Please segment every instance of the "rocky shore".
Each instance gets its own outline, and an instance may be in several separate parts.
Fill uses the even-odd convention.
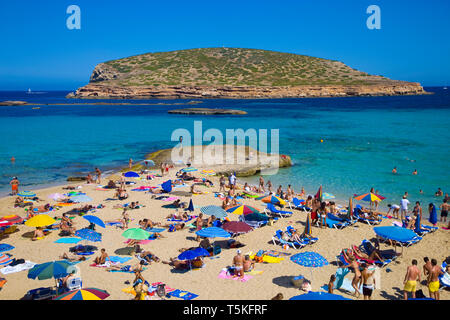
[[[196,86],[129,86],[125,87],[95,83],[91,83],[78,89],[71,97],[75,98],[98,99],[153,99],[157,98],[164,99],[213,98],[252,99],[283,98],[337,97],[372,96],[415,95],[425,94],[427,93],[419,83],[396,81],[392,81],[381,84],[365,85],[324,85],[276,87],[238,86],[234,87],[230,86],[222,87]]]
[[[229,109],[204,108],[183,108],[185,109],[181,109],[169,110],[168,113],[171,114],[183,114],[188,115],[192,114],[201,115],[244,115],[248,113],[246,111]]]

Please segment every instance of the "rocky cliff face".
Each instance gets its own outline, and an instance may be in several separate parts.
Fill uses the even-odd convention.
[[[230,87],[232,86],[220,87],[196,86],[131,86],[127,87],[110,85],[105,85],[95,82],[80,88],[76,91],[74,97],[81,98],[143,99],[158,98],[166,99],[179,98],[234,98],[238,99],[253,98],[290,98],[313,97],[337,97],[360,96],[406,95],[417,95],[426,93],[420,84],[416,83],[396,81],[391,81],[384,84],[364,85],[325,85],[321,86],[317,85],[308,86],[308,85],[284,87],[264,87],[242,86]],[[94,71],[92,77],[97,81],[106,77],[114,77],[114,73],[102,73],[100,75]]]

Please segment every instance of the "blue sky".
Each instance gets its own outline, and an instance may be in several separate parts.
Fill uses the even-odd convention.
[[[342,61],[352,67],[373,74],[379,74],[394,79],[420,82],[426,86],[450,84],[450,18],[450,0],[421,1],[415,0],[344,0],[324,1],[302,0],[250,0],[206,1],[202,0],[164,1],[147,0],[113,1],[100,0],[90,1],[75,0],[33,1],[0,1],[0,90],[25,90],[30,87],[34,90],[73,90],[88,83],[90,75],[96,64],[109,60],[149,52],[219,46],[256,48],[303,54]],[[369,30],[366,26],[366,8],[373,3],[381,8],[381,30]],[[81,8],[81,30],[70,30],[66,28],[67,7],[73,3]]]

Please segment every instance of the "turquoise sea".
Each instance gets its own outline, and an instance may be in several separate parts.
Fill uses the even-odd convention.
[[[449,147],[450,91],[442,88],[426,88],[433,95],[413,96],[255,100],[202,100],[201,107],[242,109],[249,113],[244,116],[197,116],[171,115],[166,112],[171,109],[192,106],[187,104],[190,100],[140,100],[135,102],[150,104],[137,106],[75,105],[43,105],[37,110],[31,106],[11,107],[0,107],[0,191],[3,196],[10,191],[9,182],[12,176],[18,176],[24,188],[32,190],[43,186],[63,183],[69,175],[85,174],[97,166],[106,171],[127,164],[128,159],[142,160],[145,154],[158,149],[171,147],[176,144],[170,140],[172,131],[178,128],[185,128],[193,132],[193,120],[202,120],[204,131],[210,128],[221,129],[225,137],[225,129],[280,129],[280,152],[292,156],[294,167],[280,170],[278,175],[265,178],[272,180],[274,186],[291,184],[297,192],[303,187],[313,195],[322,184],[325,192],[332,193],[340,200],[347,201],[350,196],[367,192],[373,187],[387,198],[382,204],[398,203],[406,190],[411,202],[420,200],[424,208],[430,201],[440,205],[442,198],[433,197],[438,187],[447,193],[450,186],[449,168]],[[0,92],[0,100],[22,100],[48,104],[88,102],[84,100],[65,99],[66,92],[52,92],[28,93],[22,92]],[[160,103],[187,103],[184,105],[149,105]],[[390,172],[395,165],[399,169],[396,176]],[[13,155],[16,159],[15,165],[9,161]],[[414,169],[418,170],[417,177],[411,174]]]

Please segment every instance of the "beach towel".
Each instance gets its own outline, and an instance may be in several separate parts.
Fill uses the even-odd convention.
[[[291,254],[292,253],[281,252],[274,250],[268,250],[270,251],[265,251],[264,254],[270,256],[275,257],[286,256],[290,256]]]
[[[8,244],[2,243],[0,245],[0,253],[3,252],[9,251],[15,248],[14,246]]]
[[[109,256],[110,260],[114,263],[118,263],[122,264],[127,262],[128,261],[132,259],[131,257],[125,257],[113,256]]]
[[[263,271],[261,270],[254,270],[253,268],[253,270],[245,272],[243,273],[246,275],[259,275],[263,273]]]
[[[8,266],[1,269],[0,270],[1,273],[4,274],[8,274],[15,273],[33,268],[33,267],[37,264],[29,261],[25,261],[25,263],[13,266]]]
[[[134,273],[134,271],[132,270],[127,271],[123,270],[106,270],[109,272],[114,272],[129,273]],[[145,267],[141,269],[143,270],[141,271],[147,270],[147,268]]]
[[[180,298],[184,300],[190,300],[194,299],[199,296],[198,295],[190,292],[177,289],[173,291],[167,294],[167,295],[171,297],[175,297]]]
[[[158,285],[163,284],[162,282],[155,282],[157,283],[152,283],[148,290],[148,295],[153,296],[158,293],[157,292]],[[176,290],[177,289],[171,288],[166,285],[165,287],[164,285],[164,289],[166,293],[167,294]]]
[[[241,279],[239,279],[239,276],[234,276],[227,274],[227,273],[226,269],[221,269],[223,270],[219,273],[218,278],[225,279],[227,279],[238,280],[242,282],[246,282],[250,279],[254,277],[253,276],[246,274],[243,275],[245,276]]]
[[[11,256],[7,254],[0,254],[0,266],[4,266],[8,265],[13,262],[13,258],[11,258]]]
[[[147,244],[151,242],[153,240],[151,239],[148,239],[144,240],[140,240],[135,243],[137,244]],[[129,239],[123,243],[127,244],[129,243],[133,240]]]
[[[269,256],[271,255],[265,255],[265,254],[262,256],[263,262],[268,263],[279,263],[284,260],[284,258]],[[250,259],[254,260],[255,254],[251,254],[253,255],[250,255]]]
[[[189,219],[185,220],[179,219],[170,218],[166,220],[168,221],[179,222],[188,222],[195,218],[197,218],[197,216],[190,216]]]
[[[180,199],[177,197],[167,197],[169,198],[160,199],[163,201],[174,201]]]
[[[98,267],[103,268],[110,267],[112,265],[118,265],[121,263],[117,262],[112,262],[112,263],[108,261],[107,261],[103,264],[99,264],[93,263],[88,266],[93,267]]]
[[[158,233],[162,232],[166,230],[165,228],[147,228],[146,231],[152,233]]]
[[[82,240],[81,238],[68,237],[64,238],[61,238],[53,242],[55,243],[70,244],[77,243]]]
[[[123,223],[118,221],[116,222],[110,222],[104,223],[109,226],[120,225]]]

